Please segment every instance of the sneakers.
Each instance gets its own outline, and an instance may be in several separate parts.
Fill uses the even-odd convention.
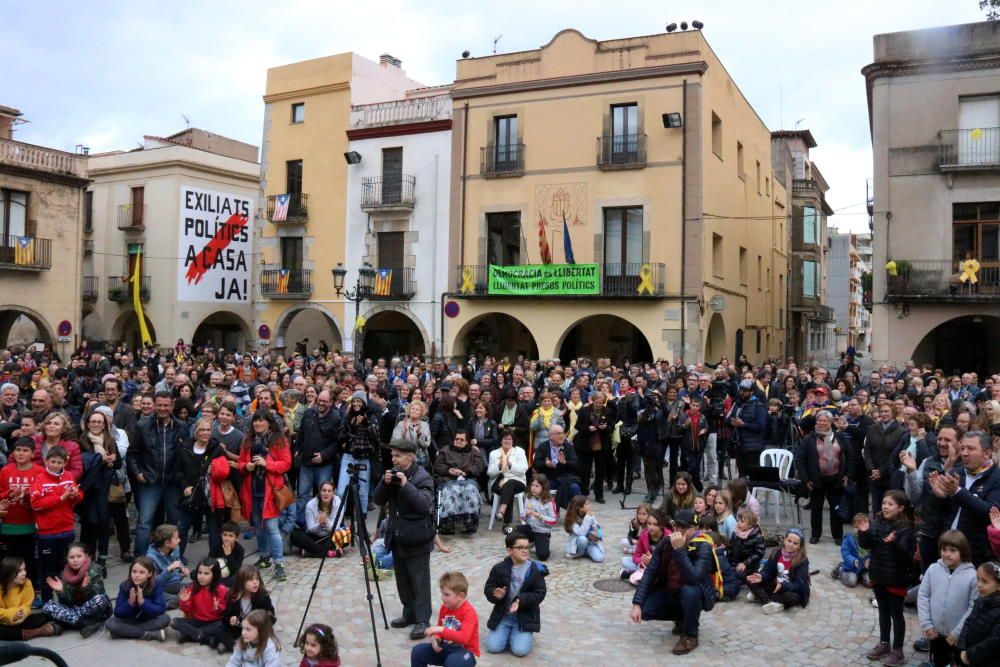
[[[286,572],[285,567],[283,562],[279,561],[274,564],[274,581],[286,581]]]
[[[166,638],[166,631],[163,629],[156,631],[148,631],[143,634],[142,639],[148,641],[156,641],[165,642]]]
[[[866,657],[870,660],[877,660],[885,657],[889,655],[891,651],[889,644],[886,642],[881,642],[866,653]]]
[[[747,602],[753,602],[757,601],[755,596],[752,592],[748,592],[746,596],[746,597]]]
[[[215,647],[219,655],[224,655],[230,652],[226,645],[220,642]]]
[[[630,578],[630,574],[626,569],[622,568],[621,568],[619,572],[619,579],[623,580],[627,580]]]
[[[34,610],[40,610],[44,606],[44,602],[40,594],[36,594],[31,607]]]
[[[769,602],[762,606],[763,613],[769,615],[783,612],[785,610],[785,606],[781,603],[777,602]]]
[[[921,637],[914,642],[913,647],[914,650],[920,652],[929,652],[930,648],[930,644],[929,640],[925,637]]]
[[[88,638],[100,630],[104,626],[104,622],[97,622],[86,625],[80,629],[80,633],[82,638]]]
[[[262,570],[270,568],[272,564],[270,557],[260,557],[256,563],[256,567],[260,570]]]
[[[831,578],[835,579],[836,580],[840,578],[841,568],[839,565],[832,569],[830,574]]]
[[[906,665],[906,659],[904,656],[902,648],[892,648],[888,655],[883,658],[881,662],[888,667],[901,667]]]

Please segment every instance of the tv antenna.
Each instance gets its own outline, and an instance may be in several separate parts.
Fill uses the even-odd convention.
[[[184,119],[187,128],[190,128],[191,124],[189,117],[184,114],[181,114],[183,119]]]
[[[497,54],[497,45],[503,35],[501,34],[500,34],[493,39],[493,54]]]

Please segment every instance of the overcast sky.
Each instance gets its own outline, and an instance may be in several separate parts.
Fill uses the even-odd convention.
[[[15,136],[20,140],[68,150],[81,143],[96,151],[134,148],[145,134],[166,135],[184,128],[186,115],[192,125],[257,145],[261,142],[262,96],[267,67],[348,51],[374,59],[385,51],[401,59],[409,76],[428,85],[448,83],[454,79],[454,62],[465,48],[477,56],[490,53],[499,34],[498,52],[532,49],[547,43],[558,30],[571,27],[600,40],[660,32],[669,21],[701,19],[707,39],[749,101],[770,129],[810,128],[819,146],[811,155],[831,185],[828,202],[841,213],[832,220],[836,225],[866,231],[865,179],[872,171],[864,80],[859,70],[872,59],[872,34],[983,20],[976,0],[846,0],[835,2],[703,0],[696,2],[516,1],[501,3],[440,1],[318,2],[295,1],[135,2],[36,1],[4,3],[5,62],[0,69],[0,104],[20,108],[30,123],[19,127]]]

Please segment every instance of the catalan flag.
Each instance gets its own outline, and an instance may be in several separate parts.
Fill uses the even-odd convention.
[[[538,228],[540,252],[542,264],[552,264],[552,259],[551,250],[546,236],[545,223],[544,219],[539,212],[539,219]]]
[[[290,274],[290,270],[286,269],[280,269],[278,273],[277,288],[277,293],[282,294],[287,294],[288,292]]]
[[[374,294],[377,296],[390,296],[391,292],[392,274],[392,269],[381,268],[377,270],[374,282]]]
[[[15,242],[15,252],[14,254],[15,264],[22,265],[30,265],[34,263],[34,239],[26,236],[17,236]]]
[[[287,221],[290,199],[291,195],[289,194],[276,195],[273,213],[271,218],[273,222],[283,222]]]

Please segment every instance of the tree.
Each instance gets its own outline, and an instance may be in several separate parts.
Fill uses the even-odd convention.
[[[986,10],[987,20],[994,21],[1000,19],[1000,0],[979,0],[979,8],[982,10]]]

